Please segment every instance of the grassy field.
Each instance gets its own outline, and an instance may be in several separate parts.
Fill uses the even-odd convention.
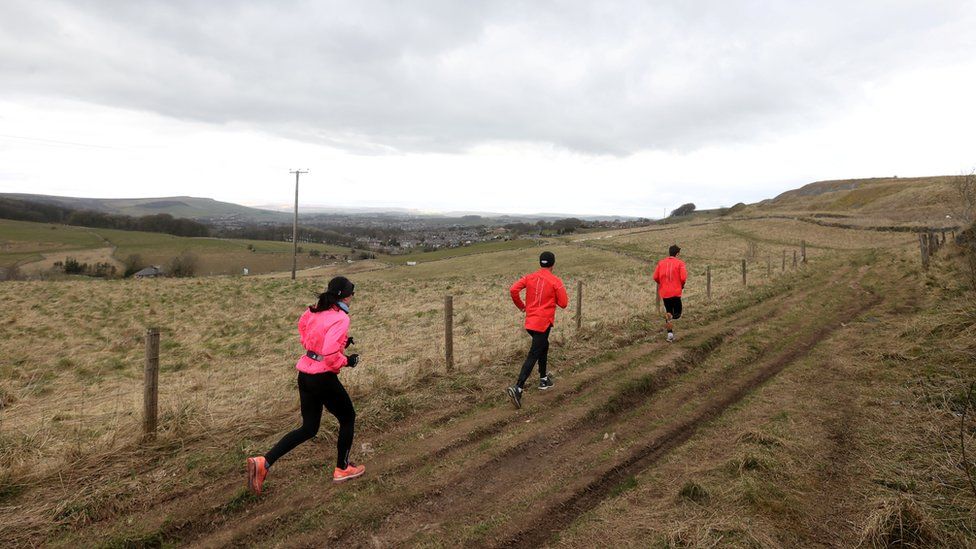
[[[43,258],[42,254],[68,250],[81,250],[101,247],[106,244],[90,229],[60,225],[54,225],[7,220],[0,220],[0,266],[8,267],[16,263],[24,263]]]
[[[371,260],[348,267],[357,287],[351,326],[363,364],[341,375],[359,411],[354,456],[369,466],[366,479],[340,488],[328,485],[328,457],[334,453],[334,421],[326,419],[318,438],[276,464],[265,496],[258,500],[242,492],[242,458],[265,450],[298,421],[294,365],[301,351],[294,328],[297,317],[342,265],[306,271],[298,281],[276,276],[153,280],[74,280],[0,283],[0,536],[16,545],[109,546],[507,545],[614,546],[888,546],[896,538],[920,546],[973,544],[975,498],[960,467],[959,418],[973,366],[976,302],[950,246],[925,273],[918,268],[913,235],[823,227],[789,219],[712,219],[665,226],[563,237],[544,244],[514,242],[459,248],[468,254],[406,266]],[[556,273],[570,290],[571,308],[558,313],[550,364],[558,386],[544,395],[531,390],[517,413],[502,396],[527,349],[527,337],[506,290],[519,275],[534,269],[542,247],[557,253]],[[673,242],[681,245],[690,273],[676,345],[665,344],[650,279],[653,264]],[[161,327],[160,432],[155,442],[139,442],[144,330]],[[454,295],[455,372],[446,374],[443,362],[443,296]],[[170,239],[99,233],[120,250],[176,250]],[[583,331],[577,335],[573,321],[578,283],[584,287]],[[793,270],[791,253],[806,240],[809,264]],[[738,262],[752,249],[748,287],[742,286]],[[76,246],[98,248],[104,241],[79,235]],[[705,266],[712,268],[713,296],[705,298]],[[215,255],[226,241],[200,240]],[[275,242],[267,247],[247,255],[276,254]],[[968,425],[962,438],[972,445],[975,431]]]
[[[281,271],[291,268],[292,243],[254,240],[180,237],[159,233],[88,228],[6,220],[0,220],[0,267],[8,267],[16,264],[27,272],[38,272],[30,263],[37,263],[45,268],[55,261],[77,256],[80,251],[106,250],[100,253],[122,263],[129,255],[138,254],[146,265],[165,265],[173,258],[184,252],[189,252],[198,257],[198,273],[202,275],[229,274],[240,274],[245,266],[254,274]],[[299,268],[309,268],[324,265],[328,260],[311,256],[307,253],[314,250],[327,255],[349,255],[350,249],[321,244],[300,243],[303,253],[298,255]]]
[[[409,262],[416,262],[421,263],[485,253],[522,249],[540,245],[541,243],[535,240],[519,239],[520,240],[485,242],[454,248],[445,248],[427,252],[421,251],[401,255],[387,256],[384,260],[392,264],[405,265]]]

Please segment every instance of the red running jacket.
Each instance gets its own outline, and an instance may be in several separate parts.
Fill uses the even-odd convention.
[[[526,313],[524,325],[526,329],[541,332],[546,331],[554,322],[556,305],[565,309],[568,305],[568,297],[562,281],[547,268],[540,269],[523,277],[513,284],[510,289],[510,294],[514,303],[518,308]],[[520,296],[522,289],[526,289],[526,298],[524,303]]]
[[[348,315],[335,306],[327,310],[314,313],[308,308],[299,319],[298,326],[301,342],[305,350],[314,352],[324,357],[322,361],[316,361],[306,356],[302,356],[295,367],[300,371],[309,374],[315,374],[327,372],[338,373],[341,368],[347,365],[348,360],[344,354],[350,322]]]
[[[687,278],[687,274],[685,263],[676,257],[670,256],[658,262],[653,275],[653,280],[659,284],[660,298],[680,297]]]

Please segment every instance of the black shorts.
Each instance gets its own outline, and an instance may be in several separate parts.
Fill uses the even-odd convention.
[[[677,319],[681,317],[682,309],[681,296],[677,296],[675,297],[663,298],[663,302],[665,311],[671,314],[673,319]]]

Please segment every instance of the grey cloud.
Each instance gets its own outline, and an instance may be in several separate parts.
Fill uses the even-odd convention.
[[[393,150],[458,151],[486,142],[511,141],[547,143],[586,153],[623,155],[651,149],[691,150],[705,145],[750,140],[822,121],[852,102],[863,101],[863,87],[905,68],[952,62],[974,52],[971,2],[670,2],[409,2],[63,2],[38,0],[0,4],[0,97],[62,97],[210,123],[242,123],[277,134],[374,154]]]

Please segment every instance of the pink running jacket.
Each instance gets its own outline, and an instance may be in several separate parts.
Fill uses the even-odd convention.
[[[307,309],[299,319],[298,328],[302,345],[306,351],[312,351],[324,357],[322,361],[317,361],[307,356],[303,356],[295,366],[299,371],[310,374],[329,372],[338,373],[341,368],[347,365],[347,359],[344,353],[350,321],[348,315],[336,306],[328,310],[316,313]]]

